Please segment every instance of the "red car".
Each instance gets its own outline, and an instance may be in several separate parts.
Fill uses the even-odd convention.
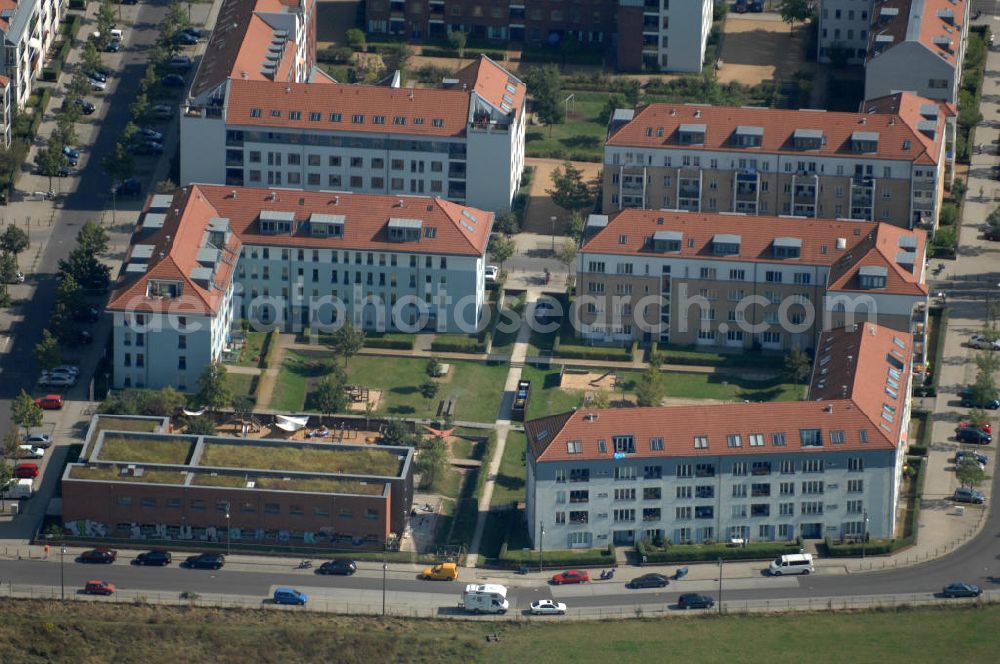
[[[15,466],[13,470],[13,474],[15,478],[24,479],[33,479],[38,477],[39,473],[39,468],[37,464],[31,463],[20,463]]]
[[[589,573],[585,570],[569,570],[557,574],[552,577],[551,582],[555,585],[583,583],[589,582]]]
[[[972,422],[968,422],[962,421],[956,428],[956,432],[961,429],[966,428],[970,428],[975,426]],[[985,433],[992,433],[992,428],[991,424],[987,423],[978,427],[979,430]]]
[[[109,582],[98,580],[93,580],[87,582],[84,588],[84,594],[103,595],[110,595],[115,593],[116,589],[115,585]]]
[[[61,409],[64,404],[64,399],[61,395],[51,394],[35,399],[35,405],[45,410],[54,410]]]

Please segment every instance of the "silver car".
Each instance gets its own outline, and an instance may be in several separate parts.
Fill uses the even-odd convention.
[[[43,457],[45,450],[39,447],[35,447],[31,445],[19,445],[19,453],[21,458],[34,459],[39,459]]]
[[[23,444],[39,448],[46,449],[52,445],[53,441],[51,435],[44,433],[33,433],[22,437]]]

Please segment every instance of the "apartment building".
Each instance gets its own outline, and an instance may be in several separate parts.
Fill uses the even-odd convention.
[[[404,88],[398,75],[387,85],[340,85],[315,66],[315,12],[309,11],[269,14],[248,4],[230,0],[223,6],[247,20],[230,25],[221,21],[212,36],[181,116],[181,184],[210,183],[244,186],[439,196],[492,211],[509,210],[519,187],[524,164],[525,84],[489,58],[480,57],[435,88]]]
[[[151,196],[138,222],[126,259],[107,308],[114,318],[114,387],[176,387],[182,390],[193,389],[204,366],[219,359],[229,346],[233,319],[247,319],[259,325],[291,331],[332,329],[347,320],[368,330],[404,330],[475,331],[485,305],[485,252],[493,221],[492,213],[434,198],[190,185],[172,194]]]
[[[626,344],[634,340],[717,349],[755,349],[781,351],[793,348],[814,349],[823,330],[869,320],[887,329],[915,334],[918,342],[914,351],[922,357],[928,292],[925,277],[926,234],[879,223],[629,209],[612,218],[592,214],[577,260],[578,297],[574,304],[579,336],[594,344]]]
[[[712,25],[713,0],[593,0],[587,3],[566,3],[559,0],[501,0],[490,2],[479,0],[369,0],[365,5],[366,26],[369,33],[399,36],[414,40],[443,38],[453,31],[466,33],[474,39],[521,43],[536,46],[557,46],[573,39],[583,48],[604,48],[621,71],[641,71],[699,72],[704,61],[706,44]]]
[[[605,214],[631,207],[876,221],[885,222],[905,228],[935,224],[943,195],[945,167],[950,158],[945,146],[953,139],[952,111],[943,105],[905,92],[865,103],[860,113],[656,103],[634,110],[617,110],[611,119],[605,147],[601,207]]]
[[[92,418],[85,447],[78,461],[68,464],[62,474],[62,518],[68,533],[91,538],[194,542],[337,548],[379,549],[403,536],[413,494],[413,448],[185,435],[169,433],[169,419],[96,415]]]
[[[15,108],[23,108],[34,87],[37,78],[43,68],[46,54],[59,33],[59,23],[67,6],[65,0],[0,0],[0,32],[3,38],[4,53],[3,66],[0,73],[11,80],[11,101]]]
[[[0,148],[6,149],[10,147],[12,138],[12,131],[13,111],[11,97],[11,83],[8,77],[0,75]]]
[[[910,335],[867,323],[824,333],[807,401],[612,409],[582,409],[527,422],[526,515],[533,546],[557,549],[631,545],[642,539],[662,537],[678,544],[737,539],[756,541],[857,537],[890,538],[898,535],[897,510],[910,415]]]
[[[818,12],[818,48],[817,55],[819,62],[828,63],[863,65],[867,58],[869,42],[868,36],[871,25],[871,16],[874,0],[821,0]]]

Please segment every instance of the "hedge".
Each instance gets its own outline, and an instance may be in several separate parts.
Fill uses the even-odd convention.
[[[926,334],[929,339],[926,355],[932,358],[929,367],[931,374],[931,385],[913,385],[913,396],[922,396],[933,397],[937,395],[938,384],[944,349],[943,338],[948,322],[948,309],[940,307],[931,307],[928,312],[929,319]],[[935,316],[939,317],[939,321],[933,325],[930,320]],[[936,334],[930,335],[933,330]]]
[[[442,47],[428,46],[425,45],[421,47],[421,56],[426,57],[458,58],[460,53],[455,49]],[[476,58],[480,53],[496,61],[503,62],[506,55],[505,51],[496,49],[471,48],[467,46],[464,53],[465,58]]]
[[[603,549],[567,550],[543,550],[541,559],[544,567],[610,566],[615,564],[616,559],[613,547],[609,546]],[[509,551],[505,541],[501,547],[497,561],[497,566],[503,568],[518,568],[524,566],[537,566],[539,562],[539,552],[534,550],[523,550]]]
[[[570,359],[576,359],[610,361],[631,361],[632,357],[630,351],[623,348],[607,347],[601,347],[597,346],[593,347],[572,345],[568,346],[562,346],[554,343],[552,352],[555,357]]]
[[[435,352],[477,353],[482,353],[486,352],[488,341],[479,341],[474,338],[470,337],[464,340],[453,339],[441,340],[435,339],[431,345],[431,350]]]
[[[414,346],[414,339],[409,340],[386,338],[370,338],[366,337],[364,343],[365,348],[391,349],[402,350],[412,350]]]
[[[487,477],[489,474],[488,468],[496,449],[497,444],[496,431],[490,433],[481,457],[483,461],[477,473],[476,482],[474,493],[477,506],[482,496]]]
[[[774,367],[776,363],[780,364],[783,358],[779,355],[766,355],[756,352],[748,352],[736,354],[730,354],[710,352],[677,347],[668,347],[659,349],[661,359],[664,364],[691,366],[731,367]]]
[[[86,10],[86,0],[69,0],[69,9],[73,9]]]
[[[798,541],[782,542],[751,542],[744,547],[731,546],[724,544],[669,545],[664,549],[656,549],[646,541],[640,541],[635,548],[645,564],[690,562],[728,560],[767,560],[791,553],[798,553],[802,545]]]
[[[260,355],[260,360],[258,364],[259,368],[264,370],[268,369],[269,360],[274,340],[275,330],[270,330],[265,336],[264,340],[261,346]]]

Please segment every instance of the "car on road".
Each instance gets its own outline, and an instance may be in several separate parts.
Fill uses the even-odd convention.
[[[993,399],[986,401],[980,403],[974,396],[971,388],[964,388],[959,394],[962,406],[968,408],[977,408],[991,410],[995,410],[1000,409],[1000,399]]]
[[[111,595],[116,592],[116,588],[114,584],[103,580],[91,580],[86,583],[83,589],[84,594],[97,595]]]
[[[969,338],[968,346],[976,349],[995,350],[1000,349],[1000,339],[990,337],[979,334],[974,334]]]
[[[157,104],[152,106],[149,110],[150,117],[163,120],[167,120],[173,117],[173,108],[166,104]]]
[[[457,565],[455,563],[445,562],[424,569],[421,574],[422,579],[435,580],[446,580],[450,581],[458,579]]]
[[[37,381],[38,386],[51,387],[70,387],[76,384],[76,377],[68,374],[53,374],[43,373]]]
[[[143,127],[138,130],[138,134],[148,141],[159,143],[163,143],[163,134],[150,128]]]
[[[338,559],[322,563],[316,571],[318,574],[331,575],[353,575],[357,570],[357,566],[355,562],[348,559]]]
[[[133,196],[141,194],[141,184],[139,180],[132,178],[130,178],[123,181],[113,188],[114,195],[119,196]]]
[[[61,395],[55,394],[50,394],[35,399],[35,405],[45,410],[58,410],[62,408],[64,404],[64,399]]]
[[[85,100],[78,98],[74,97],[69,103],[70,103],[79,107],[83,115],[88,115],[92,114],[96,111],[96,107],[91,103]],[[64,105],[65,108],[65,102]]]
[[[956,489],[952,497],[955,502],[960,502],[974,504],[985,504],[985,496],[981,491],[967,487],[961,487]]]
[[[224,566],[225,560],[224,556],[220,554],[207,553],[200,554],[188,557],[185,561],[184,566],[193,569],[211,569],[216,570],[220,569]]]
[[[304,593],[293,588],[287,587],[278,587],[273,594],[273,600],[275,604],[287,604],[304,606],[308,600],[308,596]]]
[[[171,58],[167,63],[170,68],[184,70],[189,69],[192,65],[192,59],[188,56],[182,55],[178,55]]]
[[[53,441],[51,435],[45,433],[37,432],[36,433],[28,434],[22,437],[22,442],[33,446],[47,449],[52,445]]]
[[[661,588],[666,587],[669,583],[668,577],[664,575],[656,573],[649,573],[631,580],[626,586],[634,589],[647,588]]]
[[[499,270],[498,266],[492,265],[487,265],[485,268],[485,280],[490,282],[496,281],[499,275]]]
[[[93,343],[93,336],[88,330],[78,330],[72,339],[70,345],[74,346],[85,345],[89,345]]]
[[[33,479],[38,477],[39,473],[39,468],[37,464],[31,463],[19,463],[14,466],[12,473],[14,478],[21,479]]]
[[[681,609],[704,608],[710,608],[714,606],[714,599],[710,596],[694,593],[684,593],[678,597],[677,607]]]
[[[23,444],[18,446],[18,453],[20,458],[31,459],[40,459],[44,457],[45,449],[28,444]]]
[[[117,558],[117,551],[104,547],[98,547],[81,553],[78,559],[79,562],[87,564],[110,564],[115,562]]]
[[[945,586],[942,590],[942,595],[947,598],[970,597],[977,597],[982,594],[982,590],[978,585],[956,582]]]
[[[166,566],[170,564],[172,559],[171,555],[168,551],[162,550],[153,550],[139,554],[135,559],[136,565],[153,566]]]
[[[167,87],[183,87],[186,83],[185,78],[178,74],[166,74],[161,78],[160,83]]]
[[[80,369],[78,365],[62,364],[64,365],[59,365],[52,369],[49,373],[62,373],[69,374],[77,376],[80,374]]]
[[[956,433],[956,438],[959,442],[971,444],[988,444],[992,442],[992,438],[991,434],[985,432],[975,427],[965,427],[960,429]]]
[[[988,462],[988,456],[977,452],[962,450],[958,450],[955,455],[955,461],[956,465],[960,464],[967,459],[973,460],[980,465],[983,470]]]
[[[586,583],[590,581],[588,572],[585,570],[568,570],[556,574],[551,578],[551,582],[553,585],[576,584]]]
[[[531,613],[535,615],[566,615],[567,604],[556,602],[551,599],[543,599],[537,600],[531,603],[530,608]]]
[[[94,323],[100,320],[100,313],[98,309],[92,306],[87,306],[74,311],[72,315],[73,322]]]

